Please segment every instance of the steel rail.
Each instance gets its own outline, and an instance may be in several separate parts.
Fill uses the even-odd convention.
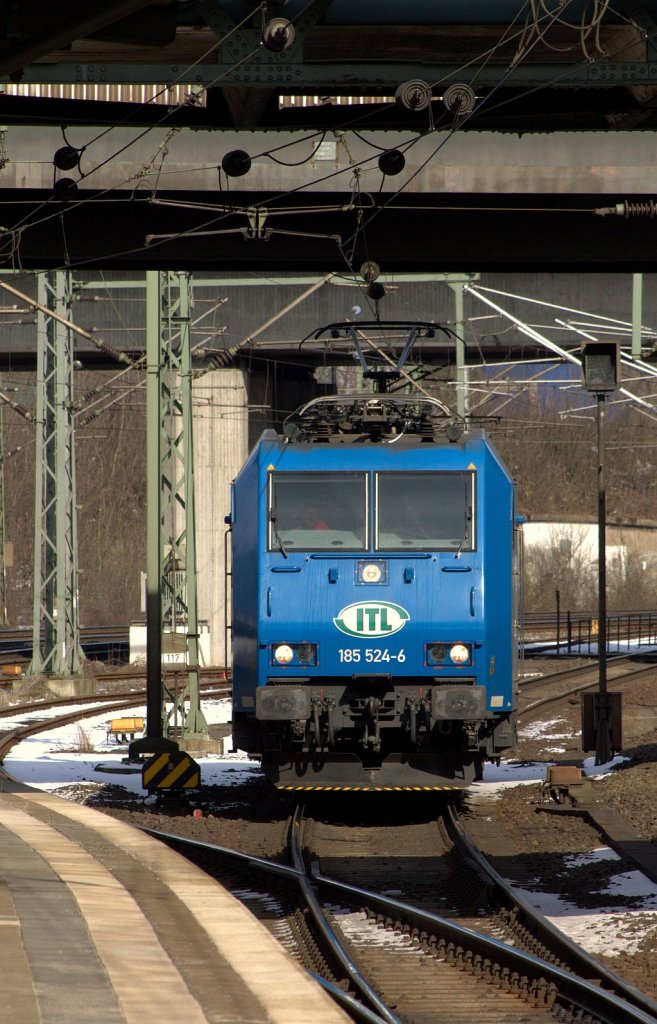
[[[228,848],[144,826],[138,826],[140,830],[164,842],[197,849],[236,863],[245,869],[256,869],[285,879],[299,886],[319,910],[319,927],[330,946],[332,954],[337,958],[356,987],[368,1000],[381,1007],[381,1015],[372,1011],[312,971],[308,972],[333,995],[351,1009],[355,1009],[364,1020],[377,1024],[401,1024],[373,991],[350,959],[344,952],[323,914],[309,883],[299,844],[297,848],[298,864],[292,867],[264,858],[250,855]],[[293,820],[292,829],[296,826]],[[290,844],[292,850],[292,836]]]
[[[360,972],[336,934],[322,908],[314,890],[314,886],[310,884],[302,853],[300,833],[303,816],[303,807],[297,804],[290,828],[290,850],[294,867],[298,873],[297,879],[304,901],[317,929],[328,947],[332,956],[339,963],[356,990],[388,1024],[403,1024],[400,1020],[386,1005]]]
[[[508,882],[500,875],[470,837],[454,807],[450,805],[447,812],[453,832],[452,837],[462,854],[474,862],[492,886],[498,898],[506,905],[520,910],[524,925],[562,959],[577,963],[577,969],[585,972],[615,992],[622,992],[625,999],[657,1018],[657,1002],[620,977],[567,936],[539,912]]]
[[[541,685],[554,683],[560,679],[567,679],[572,676],[589,672],[598,672],[598,665],[597,658],[592,658],[590,664],[567,668],[554,672],[541,675],[535,675],[530,678],[518,679],[518,686],[521,692],[526,692],[533,689],[538,689]],[[609,666],[624,662],[633,662],[632,658],[626,655],[608,656],[607,663]]]
[[[78,709],[60,716],[33,723],[10,730],[0,738],[0,762],[2,762],[13,746],[22,740],[32,735],[75,722],[80,719],[88,718],[106,712],[118,710],[124,710],[133,706],[135,702],[134,698],[128,699],[124,698],[118,702],[115,698],[111,703],[104,703],[99,706],[82,710]],[[40,710],[44,705],[37,707],[29,710]],[[72,701],[68,701],[69,706]]]
[[[103,704],[110,704],[117,701],[130,701],[126,706],[130,706],[143,703],[146,695],[146,690],[104,695],[89,695],[72,698],[67,697],[33,701],[0,708],[0,719],[45,710],[50,710],[59,706],[94,704],[99,704],[98,711],[103,711]],[[200,684],[204,697],[227,696],[232,692],[230,686],[220,686],[210,683]]]
[[[561,693],[538,699],[534,701],[518,712],[518,725],[535,717],[537,711],[547,708],[554,704],[559,704],[568,697],[591,690],[596,690],[600,684],[597,678],[589,682],[580,684]],[[655,674],[656,670],[654,664],[644,668],[625,673],[609,679],[609,683],[618,684],[630,682],[635,678],[645,675]]]
[[[527,977],[539,986],[547,979],[556,989],[559,997],[607,1024],[654,1024],[657,1019],[657,1004],[610,972],[606,972],[620,991],[627,994],[627,999],[524,951],[432,913],[380,894],[323,876],[315,864],[311,872],[314,884],[353,903],[364,906],[406,924],[413,931],[435,936],[446,943],[448,950],[472,950],[473,956],[491,964],[499,964],[503,970]],[[163,841],[192,848],[239,863],[244,867],[254,868],[298,882],[300,876],[306,877],[305,871],[209,843],[141,826],[142,830]],[[591,957],[592,968],[600,975],[601,966]],[[635,996],[643,1004],[639,1006],[629,999]],[[581,950],[582,960],[589,956]]]

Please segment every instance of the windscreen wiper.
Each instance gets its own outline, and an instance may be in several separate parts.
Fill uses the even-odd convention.
[[[466,506],[465,517],[465,529],[462,538],[455,556],[456,559],[460,558],[464,546],[467,538],[472,517],[472,510],[470,506]]]
[[[278,532],[276,524],[277,518],[276,514],[272,511],[270,514],[270,520],[272,524],[272,534],[275,542],[278,546],[280,552],[284,558],[288,559],[288,553]]]

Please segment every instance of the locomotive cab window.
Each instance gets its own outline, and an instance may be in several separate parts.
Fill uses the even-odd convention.
[[[440,472],[377,473],[376,481],[375,547],[382,551],[405,550],[440,550],[469,551],[474,549],[475,527],[474,472]]]
[[[289,472],[270,474],[268,546],[270,550],[366,550],[368,541],[367,532],[368,517],[367,480],[365,473],[337,472],[333,473]]]

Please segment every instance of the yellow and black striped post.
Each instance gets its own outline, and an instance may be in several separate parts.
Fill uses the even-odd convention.
[[[200,767],[189,754],[181,751],[166,751],[157,753],[144,763],[142,771],[142,782],[143,788],[152,791],[179,789],[192,789],[200,787]]]

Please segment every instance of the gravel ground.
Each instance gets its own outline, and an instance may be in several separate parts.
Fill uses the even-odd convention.
[[[657,841],[657,772],[655,768],[657,760],[657,664],[654,675],[620,687],[610,686],[610,690],[619,689],[623,694],[623,756],[626,760],[616,765],[594,784],[601,799],[610,803],[631,822],[643,838],[651,842]],[[519,761],[580,762],[585,757],[592,757],[591,752],[583,753],[580,744],[580,707],[578,702],[570,705],[568,712],[557,719],[524,729],[520,726],[517,744],[508,756]],[[554,661],[527,662],[526,669],[548,673],[556,670]],[[508,802],[510,811],[515,803],[522,800],[522,795],[510,791],[501,797],[502,803]]]

